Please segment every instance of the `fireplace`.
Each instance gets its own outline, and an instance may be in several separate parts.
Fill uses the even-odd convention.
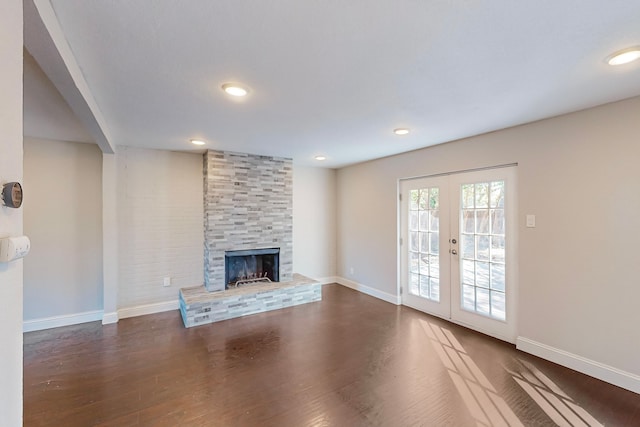
[[[293,181],[292,159],[220,151],[208,150],[203,159],[204,181],[204,280],[206,289],[211,292],[223,291],[227,289],[228,277],[226,279],[225,251],[246,250],[260,248],[279,248],[277,280],[285,283],[293,279],[293,228],[292,211]]]
[[[228,251],[225,252],[225,289],[248,285],[263,282],[279,282],[279,248],[268,248],[266,249]]]

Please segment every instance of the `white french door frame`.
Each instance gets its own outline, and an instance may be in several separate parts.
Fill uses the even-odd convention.
[[[517,241],[518,225],[517,202],[517,163],[484,168],[464,170],[421,177],[399,179],[397,189],[398,195],[397,216],[398,248],[397,256],[398,268],[397,290],[398,301],[402,304],[508,342],[514,343],[517,336],[518,267],[517,262]],[[407,303],[406,295],[403,295],[403,282],[407,273],[407,239],[403,215],[407,215],[408,201],[402,202],[402,194],[407,182],[418,182],[422,180],[434,182],[442,182],[434,178],[444,177],[450,182],[450,189],[464,182],[475,182],[494,179],[496,169],[510,168],[500,172],[504,176],[508,215],[511,219],[506,224],[506,234],[508,239],[507,252],[507,266],[505,278],[507,285],[506,317],[503,328],[495,328],[491,325],[501,321],[461,309],[460,259],[461,255],[460,247],[442,246],[442,242],[448,242],[450,238],[455,238],[460,242],[460,222],[451,219],[449,226],[451,235],[446,236],[446,230],[441,231],[441,256],[446,256],[451,248],[457,249],[458,255],[449,255],[453,258],[443,264],[450,267],[450,273],[444,276],[450,276],[449,292],[451,296],[443,298],[450,307],[435,309],[423,304]],[[456,212],[455,218],[460,211],[460,201],[451,196],[450,212]],[[441,285],[441,289],[447,288],[446,284]],[[408,289],[404,288],[404,294],[408,293]],[[451,194],[458,194],[455,190]]]
[[[437,242],[438,248],[437,252],[439,269],[437,276],[438,284],[437,300],[412,295],[407,287],[405,294],[401,296],[401,303],[421,311],[427,312],[443,318],[449,318],[451,305],[450,300],[451,293],[449,287],[450,281],[450,260],[448,254],[450,221],[450,216],[448,210],[444,216],[438,207],[438,221]],[[448,177],[443,176],[406,180],[400,183],[400,191],[407,193],[403,187],[418,186],[424,188],[437,189],[439,204],[449,207]],[[427,230],[427,249],[419,248],[420,257],[427,256],[431,258],[433,253],[431,249],[432,244],[431,239],[431,209],[419,211],[412,210],[416,215],[427,214],[428,219]],[[411,246],[410,232],[408,227],[402,227],[402,223],[399,221],[402,245],[399,247],[407,247]],[[400,250],[400,265],[406,267],[409,262],[409,250]],[[408,212],[411,202],[408,198],[400,203],[400,211]],[[426,279],[431,281],[431,274],[429,274]],[[427,285],[430,291],[431,285]],[[415,252],[418,248],[411,250]],[[430,255],[423,254],[425,252]]]

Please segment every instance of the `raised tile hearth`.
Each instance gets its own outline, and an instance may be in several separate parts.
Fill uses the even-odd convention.
[[[322,285],[314,280],[298,274],[293,274],[292,281],[258,284],[217,292],[208,292],[204,286],[181,288],[179,294],[180,310],[186,328],[273,310],[322,300]]]

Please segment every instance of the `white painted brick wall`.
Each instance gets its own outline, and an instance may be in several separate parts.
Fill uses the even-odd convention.
[[[202,155],[126,147],[120,146],[117,151],[118,173],[118,217],[119,277],[118,308],[125,308],[154,303],[177,300],[180,287],[203,285],[203,216]],[[171,287],[163,287],[163,277],[172,277]]]

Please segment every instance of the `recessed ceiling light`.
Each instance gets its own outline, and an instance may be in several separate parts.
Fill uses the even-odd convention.
[[[233,96],[240,97],[246,96],[248,92],[247,88],[239,84],[235,83],[226,83],[222,85],[222,89],[228,94]]]
[[[319,156],[315,156],[315,160],[319,161],[323,161],[326,160],[326,156],[318,155]]]
[[[610,65],[614,66],[617,65],[622,65],[636,60],[640,58],[640,46],[637,46],[629,48],[614,53],[606,58],[606,62]]]
[[[407,128],[397,128],[393,130],[394,134],[399,135],[406,135],[409,133],[409,129]]]
[[[206,142],[201,140],[193,139],[189,141],[192,143],[192,144],[201,146],[206,144]]]

